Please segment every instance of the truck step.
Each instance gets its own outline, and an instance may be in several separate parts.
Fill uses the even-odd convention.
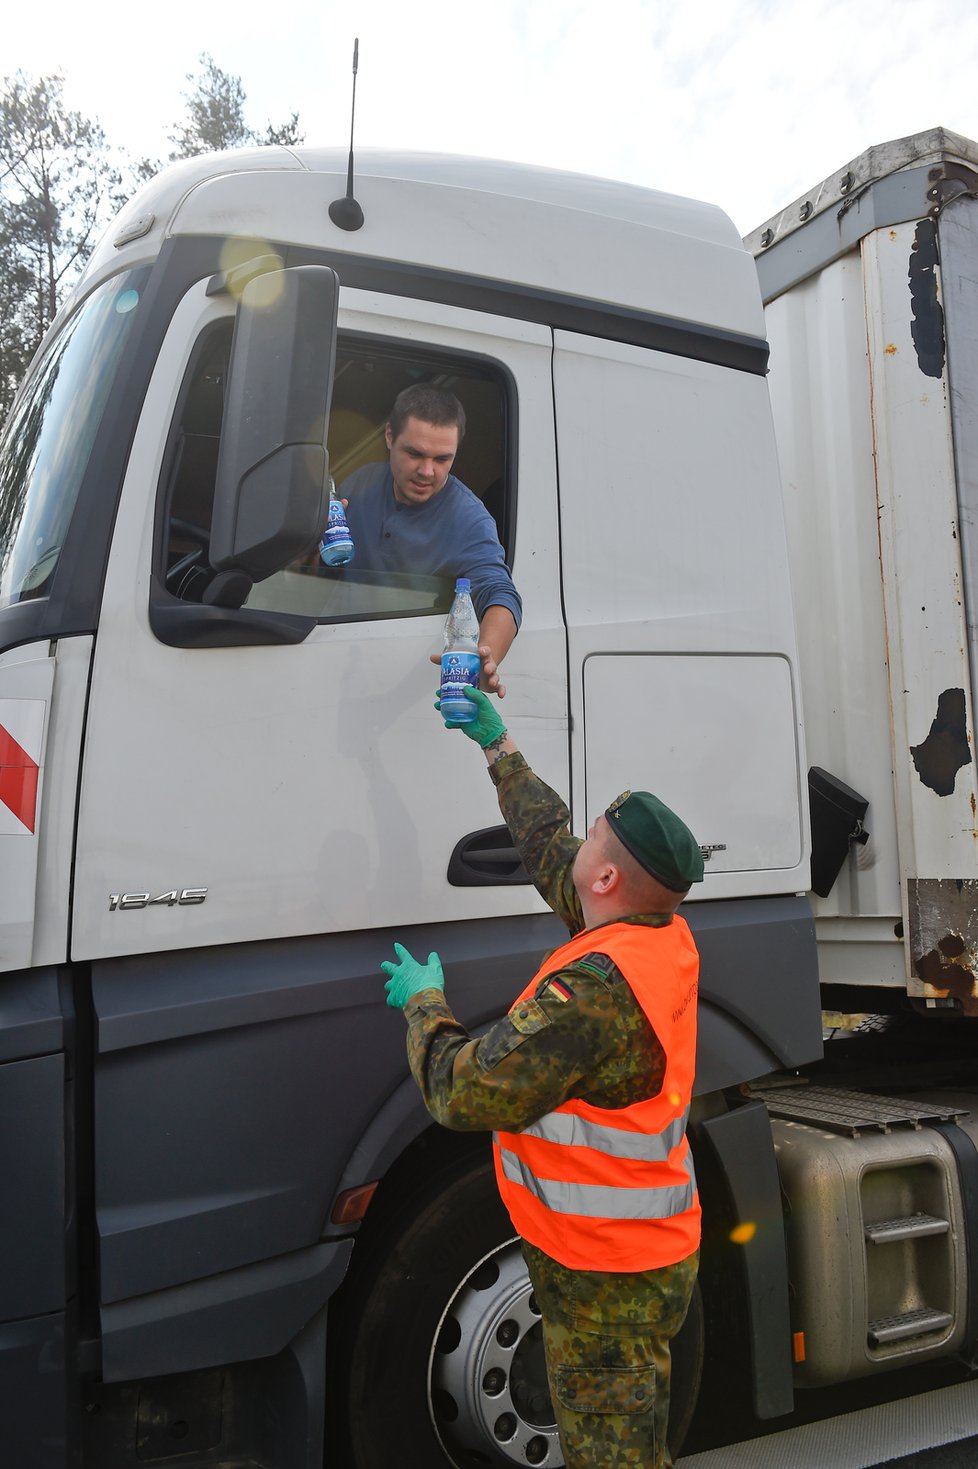
[[[901,1241],[906,1239],[947,1233],[950,1227],[948,1220],[922,1213],[917,1213],[912,1215],[864,1225],[865,1238],[876,1244],[882,1244]]]
[[[963,1109],[934,1107],[915,1101],[839,1088],[801,1085],[793,1086],[752,1088],[751,1094],[764,1102],[772,1116],[820,1127],[854,1137],[866,1132],[889,1132],[896,1127],[916,1129],[934,1122],[952,1121],[969,1114]]]
[[[883,1345],[930,1333],[946,1330],[953,1322],[953,1316],[948,1312],[924,1307],[920,1307],[900,1314],[880,1318],[868,1324],[868,1337],[871,1345]]]

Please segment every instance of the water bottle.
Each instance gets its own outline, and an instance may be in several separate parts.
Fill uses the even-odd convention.
[[[337,497],[335,484],[331,476],[328,481],[329,489],[329,499],[328,520],[319,547],[320,556],[324,564],[331,566],[340,566],[350,563],[354,553],[354,544],[351,536],[342,501]]]
[[[440,711],[443,716],[459,723],[468,723],[476,717],[477,707],[462,691],[467,687],[479,687],[481,661],[478,654],[479,624],[471,598],[469,578],[457,578],[455,595],[445,626],[445,640],[441,663]]]

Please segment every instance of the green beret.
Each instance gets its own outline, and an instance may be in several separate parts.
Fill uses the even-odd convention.
[[[616,836],[647,872],[671,891],[684,892],[692,883],[704,880],[704,865],[701,849],[687,826],[660,800],[650,793],[625,791],[606,810],[606,817]]]

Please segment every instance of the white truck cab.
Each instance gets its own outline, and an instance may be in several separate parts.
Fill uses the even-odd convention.
[[[105,563],[92,674],[71,901],[71,958],[86,959],[441,919],[453,922],[542,908],[529,887],[452,887],[445,876],[456,841],[492,822],[491,793],[466,776],[464,752],[432,738],[428,653],[438,651],[446,589],[381,586],[294,563],[257,579],[240,609],[200,608],[231,339],[248,275],[318,256],[340,281],[329,464],[335,479],[384,454],[381,432],[397,387],[425,376],[451,383],[467,403],[472,426],[456,471],[493,505],[527,612],[507,669],[510,719],[531,760],[571,797],[582,822],[643,767],[688,817],[709,851],[707,897],[798,891],[808,887],[793,636],[759,304],[751,263],[718,210],[633,189],[512,166],[381,155],[362,158],[358,186],[366,223],[350,237],[323,218],[342,171],[338,154],[260,151],[178,166],[134,201],[96,253],[37,374],[13,422],[91,436],[116,422],[123,386],[136,391],[136,364],[91,368],[89,353],[143,355],[139,413],[111,436],[131,438],[109,545],[79,555]],[[5,558],[4,608],[45,600],[69,551],[48,541],[84,502],[79,444],[72,440],[73,486],[48,459],[44,431],[16,541]],[[19,968],[39,941],[53,958],[68,955],[68,884],[48,912],[42,880],[43,934],[27,933],[22,897],[9,917],[22,936],[3,961]],[[164,260],[195,257],[157,308]],[[324,330],[311,347],[324,394],[333,346]],[[70,373],[79,348],[92,379],[81,401]],[[730,763],[738,779],[705,785],[702,771]],[[45,782],[66,756],[44,748]],[[34,519],[43,502],[48,518],[37,546]],[[36,842],[45,838],[43,784]],[[77,759],[77,722],[67,736]]]

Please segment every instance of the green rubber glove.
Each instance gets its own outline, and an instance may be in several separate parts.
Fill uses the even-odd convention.
[[[459,729],[483,748],[507,733],[507,728],[501,719],[491,699],[485,694],[476,688],[469,686],[464,691],[467,698],[477,706],[476,718],[467,722],[459,722],[446,717],[444,722],[446,727]],[[440,696],[436,701],[435,707],[440,710]]]
[[[430,953],[426,965],[416,961],[404,946],[395,942],[394,947],[399,962],[383,961],[380,968],[390,976],[385,985],[388,1006],[403,1009],[414,994],[426,988],[444,989],[444,979],[440,958],[436,952]]]

